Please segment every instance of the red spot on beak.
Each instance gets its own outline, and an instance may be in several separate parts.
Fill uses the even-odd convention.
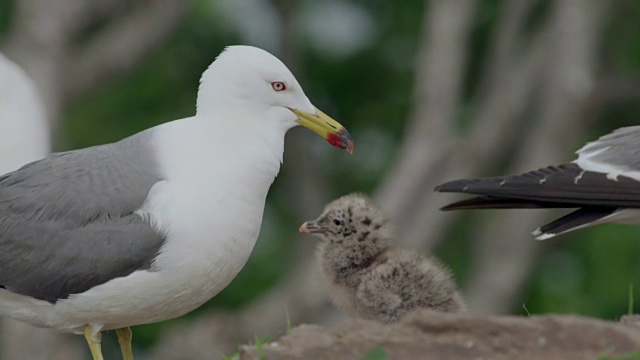
[[[337,134],[333,133],[330,133],[327,138],[327,142],[333,146],[341,148],[346,150],[349,154],[353,154],[354,143],[348,131],[343,128]]]
[[[343,142],[341,138],[335,134],[329,134],[327,138],[328,143],[332,145],[333,146],[343,148]]]

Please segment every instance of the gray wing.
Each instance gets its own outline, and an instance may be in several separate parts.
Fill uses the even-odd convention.
[[[116,277],[126,276],[136,270],[149,268],[164,241],[164,235],[153,229],[149,223],[134,213],[143,203],[151,187],[160,180],[155,163],[148,146],[148,135],[142,133],[117,143],[52,155],[45,159],[29,164],[18,170],[0,177],[0,286],[12,292],[53,302],[87,290]]]
[[[597,140],[589,143],[576,152],[579,156],[577,163],[580,165],[583,158],[587,157],[599,163],[613,165],[624,169],[631,170],[640,171],[640,126],[632,126],[618,129],[608,134],[601,137]]]

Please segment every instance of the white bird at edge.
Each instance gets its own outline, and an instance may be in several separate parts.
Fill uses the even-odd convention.
[[[15,63],[0,53],[0,175],[15,170],[27,163],[47,156],[50,152],[51,145],[49,125],[41,96],[31,78]]]
[[[578,158],[571,163],[548,167],[518,175],[476,179],[455,180],[437,186],[434,191],[467,193],[481,196],[447,205],[441,210],[480,209],[555,208],[578,208],[577,210],[537,229],[532,234],[540,241],[574,230],[604,223],[640,224],[640,126],[632,126],[618,129],[594,141],[587,144],[577,151]]]
[[[233,46],[225,49],[203,74],[198,93],[196,115],[154,127],[115,143],[55,154],[0,177],[0,314],[39,326],[84,335],[95,360],[102,360],[100,331],[115,329],[125,360],[133,359],[130,326],[162,321],[180,316],[200,306],[227,286],[245,264],[254,246],[260,229],[267,192],[279,170],[283,154],[285,133],[297,124],[307,127],[334,145],[353,152],[353,141],[343,126],[313,106],[292,74],[280,60],[263,50],[247,46]]]

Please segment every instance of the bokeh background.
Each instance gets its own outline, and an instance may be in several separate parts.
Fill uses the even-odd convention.
[[[437,254],[453,269],[474,313],[511,314],[573,313],[613,320],[633,310],[632,286],[640,287],[640,226],[607,225],[578,231],[544,242],[535,241],[529,232],[564,212],[560,210],[438,212],[438,207],[461,197],[431,192],[434,186],[446,180],[513,173],[573,160],[576,148],[618,127],[638,124],[640,115],[640,2],[631,0],[300,0],[0,0],[0,51],[23,67],[36,83],[46,106],[54,152],[115,141],[153,125],[194,114],[199,76],[227,44],[253,44],[276,54],[293,70],[312,102],[349,128],[357,144],[353,156],[331,147],[305,129],[293,129],[287,136],[285,163],[269,194],[262,231],[250,261],[233,283],[205,306],[180,319],[134,328],[136,355],[142,359],[212,359],[235,352],[240,344],[286,332],[287,322],[330,324],[344,317],[332,308],[315,274],[314,238],[297,236],[299,223],[317,216],[329,200],[356,190],[372,195],[394,221],[401,245]],[[89,357],[82,338],[39,330],[6,321],[1,324],[0,359],[76,359]],[[113,334],[104,336],[106,358],[119,357]],[[27,133],[0,136],[26,137]]]

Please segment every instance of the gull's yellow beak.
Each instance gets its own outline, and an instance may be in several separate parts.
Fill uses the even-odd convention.
[[[344,126],[339,123],[315,107],[316,114],[312,114],[295,109],[289,108],[298,118],[297,122],[301,125],[308,128],[324,138],[332,145],[344,149],[351,154],[353,153],[354,144],[351,136]]]

